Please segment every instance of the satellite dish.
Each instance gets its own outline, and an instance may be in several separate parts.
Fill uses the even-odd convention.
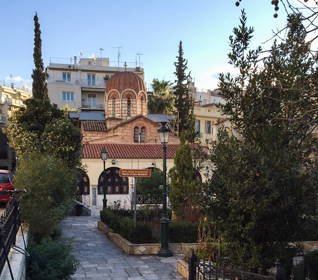
[[[94,54],[92,54],[93,61],[94,60],[96,60],[96,58]]]
[[[79,54],[80,58],[82,55],[82,53],[80,51]]]

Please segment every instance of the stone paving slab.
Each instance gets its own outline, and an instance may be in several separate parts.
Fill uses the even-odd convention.
[[[79,260],[80,265],[76,273],[72,276],[72,280],[144,280],[161,279],[165,280],[174,279],[185,279],[177,271],[177,260],[181,259],[183,255],[174,255],[171,257],[165,258],[152,255],[127,255],[104,235],[97,227],[97,223],[99,219],[99,212],[101,209],[93,206],[91,209],[91,216],[69,216],[61,222],[62,237],[70,240],[73,248],[72,254]]]

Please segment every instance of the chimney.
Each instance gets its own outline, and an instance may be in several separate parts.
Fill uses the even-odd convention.
[[[11,88],[14,89],[14,83],[11,83]]]
[[[76,66],[77,61],[77,57],[75,55],[74,57],[74,66]]]

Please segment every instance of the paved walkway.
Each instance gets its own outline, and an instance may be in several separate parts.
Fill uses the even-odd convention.
[[[176,255],[166,258],[162,258],[154,255],[134,256],[127,255],[113,243],[97,228],[97,223],[99,219],[99,213],[100,209],[93,207],[91,216],[69,216],[61,223],[62,237],[71,239],[74,256],[79,260],[80,266],[72,278],[74,280],[106,280],[104,279],[121,280],[168,279],[184,279],[181,275],[177,273],[177,259],[181,259],[183,255]]]

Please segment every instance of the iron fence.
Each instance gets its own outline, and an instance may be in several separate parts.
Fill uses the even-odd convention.
[[[7,203],[5,212],[1,215],[0,220],[0,276],[2,272],[6,262],[7,262],[10,272],[12,280],[13,276],[8,256],[9,252],[12,247],[14,247],[16,240],[16,236],[21,225],[19,210],[19,191],[13,191],[9,193],[13,198]],[[5,194],[7,195],[9,191],[0,191],[0,194]],[[21,248],[18,248],[18,251],[25,251]],[[24,244],[25,246],[25,241]]]
[[[189,280],[250,280],[276,280],[280,279],[284,280],[286,279],[286,275],[283,269],[278,266],[280,265],[279,260],[276,264],[276,266],[269,270],[271,272],[269,276],[245,271],[238,270],[231,268],[226,267],[222,267],[215,263],[211,261],[202,261],[198,260],[197,256],[192,252],[191,258],[189,260]]]

